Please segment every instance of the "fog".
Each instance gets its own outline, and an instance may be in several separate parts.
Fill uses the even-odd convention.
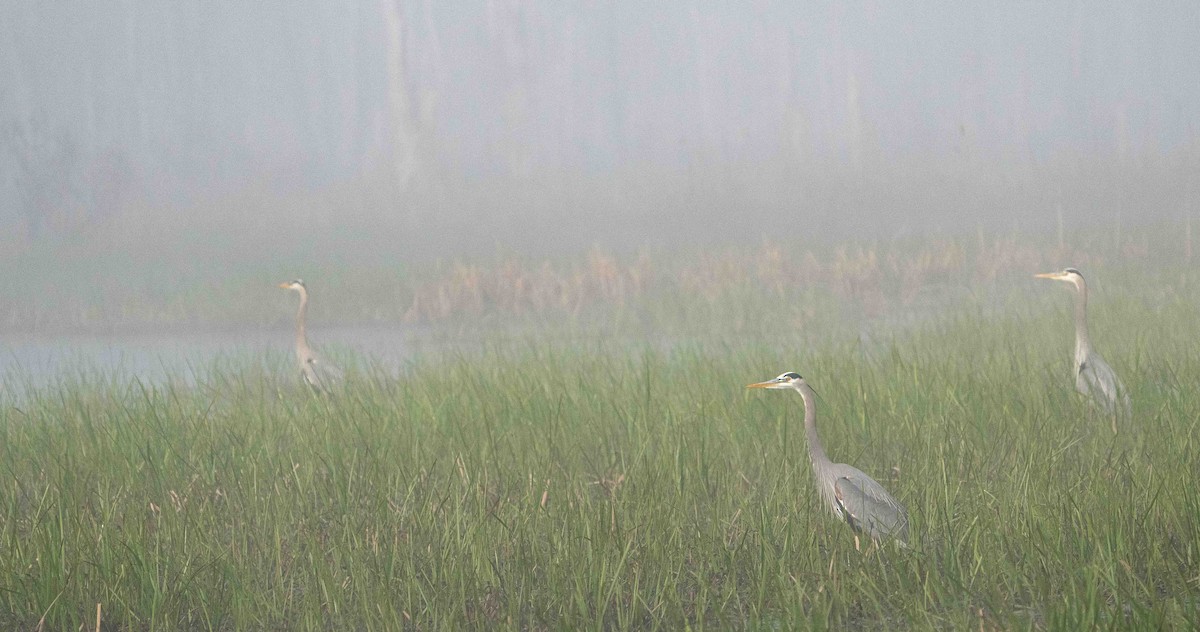
[[[345,226],[368,233],[386,232],[404,258],[439,257],[502,245],[536,252],[586,247],[669,246],[794,234],[838,239],[940,231],[1052,227],[1062,217],[1071,225],[1177,219],[1195,208],[1200,110],[1200,5],[1193,3],[1120,3],[1099,7],[1083,2],[911,7],[856,2],[640,3],[403,0],[288,3],[202,2],[49,3],[26,0],[0,4],[0,223],[11,240],[44,245],[153,224],[155,239],[138,238],[139,248],[236,234],[293,238]]]

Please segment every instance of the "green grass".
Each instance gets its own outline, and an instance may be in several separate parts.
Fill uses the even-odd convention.
[[[275,358],[215,362],[197,386],[149,385],[89,372],[11,396],[0,410],[0,629],[91,629],[100,602],[106,629],[726,629],[730,628],[1183,629],[1200,627],[1200,345],[1194,336],[1200,305],[1184,277],[1162,270],[1151,282],[1110,274],[1092,301],[1093,338],[1133,392],[1135,420],[1115,434],[1075,398],[1069,373],[1070,325],[1066,290],[1048,282],[1015,288],[1001,303],[981,296],[865,349],[831,317],[727,328],[754,305],[737,291],[707,314],[688,328],[686,338],[632,344],[599,338],[496,338],[482,352],[423,357],[397,377],[369,368],[356,372],[333,400],[308,396]],[[913,548],[857,551],[852,532],[819,506],[807,460],[798,395],[745,390],[743,385],[797,369],[820,391],[819,425],[830,457],[863,468],[909,506]]]

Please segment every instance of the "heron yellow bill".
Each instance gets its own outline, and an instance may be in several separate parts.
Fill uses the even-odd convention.
[[[772,381],[760,382],[747,385],[746,388],[750,389],[759,388],[766,388],[779,383],[773,380]]]
[[[279,288],[286,289],[290,289],[291,283],[287,282],[283,282],[278,285]]]
[[[1033,275],[1036,278],[1057,279],[1063,276],[1061,272],[1053,272],[1051,273],[1042,273]]]

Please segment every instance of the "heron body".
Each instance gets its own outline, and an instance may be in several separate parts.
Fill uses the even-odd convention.
[[[877,542],[891,538],[906,544],[908,535],[908,520],[906,508],[880,484],[859,469],[844,463],[833,463],[826,455],[815,425],[815,392],[799,374],[789,372],[769,381],[748,385],[748,388],[793,389],[801,395],[805,408],[805,431],[810,459],[822,501],[836,517],[847,522],[855,531],[865,533]]]
[[[1088,293],[1086,282],[1078,269],[1068,268],[1061,272],[1040,274],[1035,277],[1063,281],[1071,284],[1075,293],[1075,323],[1076,331],[1073,364],[1076,390],[1085,396],[1090,403],[1107,413],[1130,415],[1131,405],[1128,393],[1116,373],[1091,346],[1086,314]]]
[[[316,392],[323,393],[328,393],[333,384],[341,378],[341,372],[334,366],[320,361],[317,355],[309,345],[306,333],[306,317],[308,302],[308,293],[303,280],[298,279],[294,281],[279,284],[280,288],[288,289],[298,292],[300,296],[300,302],[296,317],[295,334],[295,351],[300,374],[303,381]]]

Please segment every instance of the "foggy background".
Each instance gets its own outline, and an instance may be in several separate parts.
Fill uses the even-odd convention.
[[[1069,226],[1178,220],[1195,209],[1200,155],[1200,3],[957,3],[913,7],[871,2],[574,2],[397,0],[334,2],[48,2],[15,0],[0,6],[0,241],[8,251],[47,252],[80,242],[141,252],[130,268],[210,252],[253,260],[280,249],[352,261],[376,253],[409,261],[506,247],[545,254],[598,245],[613,249],[762,239],[763,234],[829,239],[985,229],[1053,230],[1061,216]]]

